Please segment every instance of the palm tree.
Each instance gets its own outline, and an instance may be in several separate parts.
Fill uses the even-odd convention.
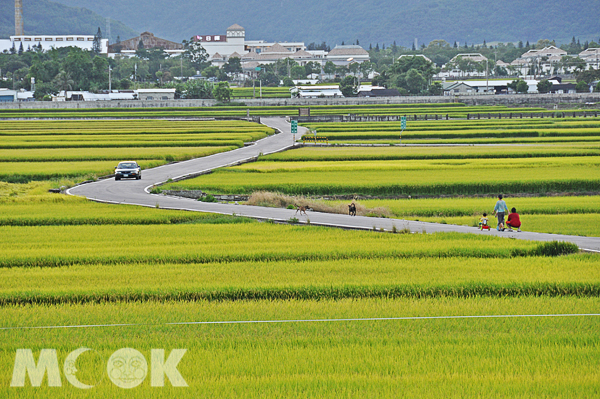
[[[73,90],[74,82],[69,73],[63,70],[61,70],[55,77],[52,82],[56,89],[60,91],[65,90],[65,98],[68,90]]]

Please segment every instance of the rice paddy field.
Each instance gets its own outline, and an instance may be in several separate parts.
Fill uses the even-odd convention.
[[[3,183],[0,209],[11,217],[0,219],[0,315],[0,382],[4,397],[42,397],[119,396],[124,392],[103,375],[107,360],[118,348],[135,348],[149,360],[151,348],[188,350],[177,367],[189,387],[152,387],[150,376],[139,386],[126,392],[129,397],[265,397],[322,397],[357,396],[397,397],[397,390],[423,397],[499,394],[509,397],[537,397],[541,394],[562,397],[593,397],[598,390],[597,373],[599,318],[591,316],[492,318],[471,318],[483,316],[597,313],[600,290],[600,257],[578,253],[574,246],[465,235],[394,234],[260,223],[242,218],[92,203],[81,199],[43,193],[48,183],[34,182],[24,185]],[[16,348],[31,348],[36,359],[42,348],[55,348],[61,365],[69,352],[81,347],[93,348],[95,357],[80,359],[79,380],[94,386],[90,391],[77,389],[63,378],[61,387],[31,387],[28,380],[23,388],[10,387]],[[77,325],[91,327],[34,329],[28,327]],[[122,246],[124,238],[136,240],[136,245]]]
[[[95,203],[80,198],[48,193],[49,188],[82,180],[81,171],[97,173],[120,157],[130,155],[146,166],[238,147],[242,143],[271,135],[270,129],[244,122],[220,121],[129,121],[124,125],[92,121],[0,121],[0,175],[28,177],[20,182],[0,181],[0,397],[128,397],[137,398],[208,397],[231,398],[448,397],[591,398],[600,395],[600,258],[567,243],[514,240],[478,235],[442,234],[397,234],[256,221],[241,217]],[[358,201],[367,207],[387,208],[389,216],[470,224],[479,212],[492,209],[495,199],[483,189],[517,187],[506,202],[518,208],[527,231],[537,222],[566,227],[581,235],[597,235],[598,199],[598,146],[575,142],[537,143],[527,147],[501,146],[439,147],[304,148],[263,157],[257,162],[223,170],[178,184],[221,192],[251,193],[263,184],[294,195],[313,195],[329,186],[333,196],[363,187],[370,199]],[[27,376],[23,387],[11,387],[17,349],[30,348],[36,362],[43,349],[56,349],[61,387],[50,387],[48,374],[35,388]],[[109,358],[120,348],[135,348],[147,361],[147,369],[136,368],[138,386],[126,390],[112,383]],[[186,350],[177,367],[187,387],[175,387],[168,373],[163,386],[158,385],[153,349]],[[80,390],[70,382],[69,353],[79,348],[91,348],[74,363],[78,380],[94,387]],[[549,187],[571,187],[573,195],[530,197]],[[430,185],[431,195],[395,191],[397,187],[418,187],[421,193]],[[13,164],[23,165],[19,176],[8,172]],[[110,147],[106,135],[124,144]],[[64,164],[73,165],[74,174],[66,174]],[[213,140],[221,145],[190,145]],[[331,198],[321,200],[333,206],[340,203]],[[22,141],[31,147],[9,147]],[[482,184],[469,186],[472,177]],[[136,145],[159,142],[165,145]]]
[[[590,317],[494,319],[371,320],[324,323],[273,323],[197,325],[164,325],[171,322],[249,320],[296,320],[308,317],[335,318],[414,316],[557,313],[589,313],[598,310],[595,299],[566,297],[558,298],[533,297],[521,298],[368,299],[364,300],[202,302],[134,303],[54,306],[41,313],[29,305],[5,310],[2,326],[25,320],[31,325],[54,323],[75,324],[133,323],[138,325],[96,329],[0,331],[14,345],[28,346],[31,341],[48,343],[69,342],[57,350],[60,363],[72,347],[92,347],[97,355],[89,368],[99,370],[107,368],[103,361],[118,347],[134,347],[149,359],[151,348],[188,349],[177,368],[189,387],[171,387],[167,379],[164,387],[151,387],[148,378],[138,387],[124,391],[113,386],[109,380],[80,377],[83,382],[98,385],[87,392],[66,384],[59,388],[4,388],[2,393],[30,397],[74,397],[88,396],[103,397],[126,396],[144,398],[196,397],[255,398],[268,396],[285,397],[399,397],[452,397],[479,396],[589,398],[597,395],[598,319]],[[0,374],[11,376],[12,353],[2,353]]]
[[[305,127],[317,131],[319,136],[326,136],[331,144],[489,144],[530,143],[582,143],[591,144],[600,140],[600,118],[571,118],[565,119],[533,118],[532,119],[472,120],[407,121],[407,130],[401,131],[401,122],[360,122],[338,123],[305,123]]]
[[[558,234],[589,236],[596,237],[600,236],[600,214],[599,210],[600,196],[589,196],[517,197],[506,196],[505,200],[509,208],[515,207],[521,218],[523,224],[522,230],[529,231]],[[485,198],[442,198],[358,200],[356,203],[371,209],[376,208],[388,210],[391,217],[409,220],[418,220],[428,222],[473,226],[477,226],[482,214],[486,212],[493,221],[492,211],[497,200],[493,195]],[[345,207],[348,201],[323,201],[334,206],[342,205]]]
[[[462,195],[504,193],[509,193],[588,192],[596,190],[600,181],[600,156],[584,157],[565,157],[501,159],[488,158],[484,159],[410,160],[328,161],[307,162],[289,161],[261,161],[220,170],[208,175],[168,185],[169,188],[198,189],[219,193],[251,193],[255,191],[279,191],[286,194],[307,195],[346,195],[350,194],[390,196],[399,195]]]
[[[568,120],[535,119],[524,121],[497,120],[443,121],[415,122],[408,131],[423,137],[429,135],[428,143],[400,146],[348,146],[306,147],[262,157],[259,162],[218,170],[212,174],[168,185],[167,188],[200,189],[215,193],[248,194],[260,191],[276,192],[288,195],[309,197],[345,212],[347,200],[335,201],[330,197],[341,196],[359,198],[358,202],[365,210],[362,214],[381,214],[396,218],[441,223],[476,226],[483,212],[491,215],[498,193],[505,194],[510,209],[514,206],[526,221],[523,228],[529,231],[575,235],[600,236],[599,159],[600,141],[600,121],[580,118]],[[392,132],[400,126],[394,122],[380,123],[332,123],[307,126],[332,139],[338,134],[347,138],[354,137],[353,144],[367,143],[375,136]],[[490,137],[514,134],[515,142],[520,141],[519,134],[540,135],[526,143],[510,143]],[[476,136],[481,143],[467,144],[462,142]],[[545,141],[546,137],[559,137],[560,141]],[[580,136],[590,140],[585,143],[579,142]]]
[[[155,167],[169,162],[185,160],[209,155],[242,147],[245,143],[266,137],[275,132],[265,126],[243,121],[210,121],[129,120],[93,121],[70,120],[62,121],[3,121],[0,125],[0,181],[17,183],[21,182],[68,179],[77,181],[110,175],[120,160],[138,160],[142,168]]]

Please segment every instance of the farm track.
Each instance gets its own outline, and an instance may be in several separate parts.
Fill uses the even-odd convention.
[[[91,200],[102,202],[195,211],[243,216],[259,219],[270,219],[276,221],[286,221],[297,216],[300,223],[351,229],[374,230],[372,229],[391,231],[394,227],[400,230],[406,228],[418,233],[451,232],[491,235],[519,239],[541,241],[566,241],[574,243],[584,250],[600,253],[600,238],[525,232],[499,232],[494,230],[482,232],[473,227],[430,223],[384,218],[360,217],[351,217],[347,215],[311,212],[306,216],[300,216],[293,210],[275,208],[214,203],[206,203],[184,198],[150,194],[152,186],[163,183],[170,179],[175,181],[202,174],[218,168],[253,160],[258,156],[281,151],[293,148],[292,138],[289,133],[289,125],[284,118],[261,118],[262,123],[282,132],[258,141],[253,145],[227,152],[144,170],[142,180],[125,180],[117,181],[110,179],[79,185],[68,190],[67,194],[87,197]],[[298,138],[307,130],[299,126]]]

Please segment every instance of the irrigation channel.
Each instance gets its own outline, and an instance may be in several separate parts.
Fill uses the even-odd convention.
[[[298,216],[295,210],[231,204],[207,203],[185,198],[151,194],[151,188],[170,179],[175,181],[195,176],[222,167],[234,165],[254,158],[258,156],[286,150],[294,147],[293,137],[290,133],[290,124],[283,118],[261,118],[262,123],[279,131],[279,133],[260,140],[251,145],[227,152],[144,170],[142,180],[121,180],[107,179],[75,186],[66,192],[71,195],[83,196],[95,201],[118,204],[137,205],[141,206],[225,214],[243,216],[252,218],[285,222],[296,216],[300,223],[352,229],[392,231],[394,227],[401,229],[407,228],[417,233],[452,232],[489,235],[528,240],[543,241],[566,241],[574,243],[581,249],[592,252],[600,252],[600,238],[526,232],[515,232],[481,231],[474,227],[411,221],[395,219],[366,217],[314,212],[309,211],[308,216]],[[305,128],[298,126],[299,138],[305,132]]]

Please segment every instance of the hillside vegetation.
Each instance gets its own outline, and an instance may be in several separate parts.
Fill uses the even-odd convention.
[[[500,41],[537,40],[542,38],[567,42],[575,35],[584,40],[597,40],[600,35],[600,11],[595,0],[577,0],[570,2],[544,2],[537,0],[510,0],[503,2],[464,0],[424,0],[419,2],[384,0],[375,3],[355,0],[322,2],[314,0],[303,1],[301,10],[293,0],[266,0],[259,2],[228,0],[218,2],[203,0],[198,1],[186,0],[171,2],[164,0],[147,0],[142,7],[137,2],[78,0],[58,0],[62,4],[88,8],[107,17],[117,18],[138,31],[149,30],[158,36],[177,41],[199,34],[224,34],[227,27],[235,23],[245,27],[248,39],[285,40],[301,40],[307,43],[326,41],[331,45],[339,44],[343,41],[348,44],[358,39],[361,45],[368,47],[371,42],[410,46],[417,37],[419,45],[437,39],[465,42]]]
[[[23,1],[24,25],[24,34],[42,34],[53,35],[70,34],[95,35],[99,26],[105,32],[106,22],[105,17],[85,8],[80,8],[83,3],[75,3],[70,7],[46,0],[39,0],[35,2]],[[7,38],[15,33],[14,16],[14,0],[0,0],[0,38]],[[117,20],[111,20],[111,32],[114,41],[119,34],[123,38],[137,36],[136,32]]]

